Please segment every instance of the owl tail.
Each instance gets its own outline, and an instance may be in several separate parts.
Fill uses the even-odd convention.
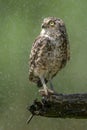
[[[40,88],[41,86],[42,88],[42,83],[41,82],[39,78],[36,84],[38,85],[36,86]]]

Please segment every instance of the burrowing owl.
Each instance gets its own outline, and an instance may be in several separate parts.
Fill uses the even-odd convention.
[[[43,85],[44,94],[47,95],[51,92],[53,92],[53,89],[52,80],[55,75],[66,65],[66,63],[70,58],[70,49],[67,34],[65,25],[63,21],[59,18],[51,17],[49,17],[44,19],[42,24],[41,29],[40,35],[36,38],[33,44],[31,51],[29,63],[30,68],[29,71],[29,80],[36,83],[38,87],[42,87]],[[48,90],[46,82],[49,82],[51,87],[51,89],[49,89]]]

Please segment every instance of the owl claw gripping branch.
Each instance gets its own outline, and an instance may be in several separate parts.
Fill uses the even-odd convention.
[[[29,69],[29,80],[32,82],[36,83],[38,87],[43,87],[43,89],[38,91],[43,95],[48,95],[48,96],[53,93],[54,93],[52,82],[52,80],[58,73],[66,64],[67,62],[70,58],[70,49],[67,34],[65,25],[63,21],[59,18],[52,17],[48,17],[43,20],[42,26],[40,34],[35,40],[32,46],[31,53],[30,52]],[[52,89],[48,89],[47,87],[47,83],[49,83],[51,88]]]
[[[39,89],[39,93],[43,96],[51,96],[49,95],[56,93],[52,90],[47,88],[46,91],[43,89]]]

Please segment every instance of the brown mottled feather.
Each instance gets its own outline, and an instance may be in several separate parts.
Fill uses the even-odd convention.
[[[36,38],[33,44],[31,51],[29,63],[30,67],[29,72],[29,80],[36,83],[39,88],[40,86],[41,88],[42,84],[40,80],[39,76],[35,76],[34,72],[35,68],[37,65],[38,55],[40,55],[40,52],[42,48],[43,50],[45,43],[46,45],[49,40],[48,38],[39,36],[39,37]],[[46,78],[45,80],[46,84],[48,80]],[[43,61],[43,66],[45,64]]]

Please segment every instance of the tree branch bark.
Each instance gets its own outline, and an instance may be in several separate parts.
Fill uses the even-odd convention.
[[[75,118],[84,119],[86,118],[87,120],[87,94],[52,94],[54,95],[50,95],[49,99],[48,97],[42,97],[42,99],[38,101],[39,100],[35,100],[31,106],[28,106],[28,110],[32,113],[32,115],[40,116],[49,117],[59,118],[57,117],[62,118]]]

